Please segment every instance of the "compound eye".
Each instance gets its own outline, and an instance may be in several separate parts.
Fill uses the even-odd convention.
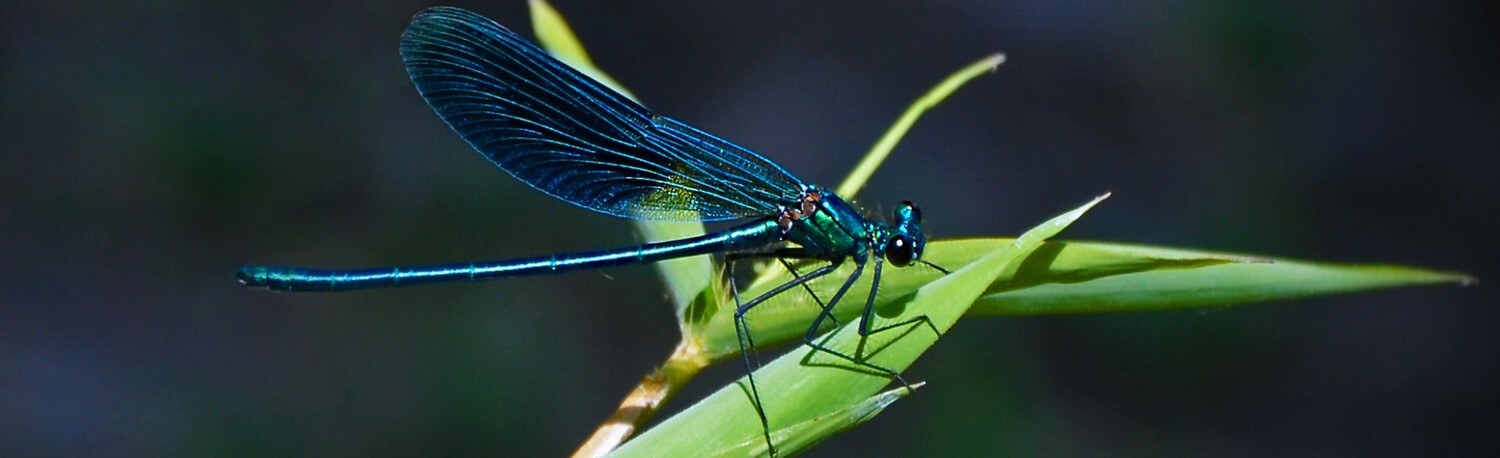
[[[888,262],[899,267],[904,267],[911,263],[915,255],[914,243],[906,237],[902,235],[897,235],[889,239],[886,244],[885,251],[885,256]]]

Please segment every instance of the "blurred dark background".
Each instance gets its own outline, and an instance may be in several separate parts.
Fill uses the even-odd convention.
[[[398,35],[423,2],[52,2],[6,2],[0,11],[0,90],[4,93],[0,215],[0,455],[559,455],[569,453],[670,348],[677,332],[653,269],[636,267],[558,277],[329,295],[273,294],[239,288],[230,272],[240,262],[356,267],[498,258],[632,244],[631,224],[560,203],[497,171],[448,130],[411,89],[397,53]],[[1011,235],[1108,189],[1116,195],[1071,229],[1066,236],[1341,261],[1403,263],[1497,278],[1495,158],[1500,142],[1495,3],[1391,1],[945,2],[932,6],[886,2],[618,2],[558,1],[599,64],[655,108],[756,149],[808,180],[834,186],[909,102],[946,74],[993,51],[1005,51],[1011,60],[923,118],[860,197],[872,207],[910,199],[923,204],[933,237]],[[965,321],[907,374],[932,384],[867,425],[814,449],[814,455],[1267,456],[1496,455],[1497,297],[1494,286],[1416,288],[1293,302],[1195,311]],[[531,36],[524,1],[456,2]],[[697,380],[674,410],[738,374],[728,364]]]

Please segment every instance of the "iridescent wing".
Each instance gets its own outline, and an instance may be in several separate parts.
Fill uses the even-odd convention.
[[[442,119],[470,145],[501,168],[536,189],[579,206],[612,215],[637,219],[710,221],[775,214],[783,206],[798,203],[804,184],[774,163],[746,149],[675,120],[658,115],[557,60],[538,47],[492,21],[463,9],[439,7],[418,12],[403,35],[400,48],[407,71],[416,88]]]

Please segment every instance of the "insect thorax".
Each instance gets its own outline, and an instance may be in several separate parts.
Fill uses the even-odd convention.
[[[860,255],[868,248],[867,240],[871,221],[865,218],[848,203],[836,195],[822,188],[809,187],[804,193],[800,205],[784,208],[778,216],[778,222],[784,233],[786,240],[800,245],[812,255],[833,258]]]

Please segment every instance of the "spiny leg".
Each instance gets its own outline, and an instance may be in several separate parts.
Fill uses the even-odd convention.
[[[941,333],[937,329],[925,315],[901,322],[875,328],[871,327],[874,320],[874,308],[880,282],[883,265],[882,259],[876,254],[874,273],[872,279],[872,285],[861,318],[859,333],[864,338],[888,330],[896,328],[903,328],[910,324],[924,322],[936,333]],[[899,375],[895,375],[895,379],[909,391],[914,389]],[[862,349],[864,341],[860,342]],[[862,350],[856,354],[861,355]]]
[[[740,331],[740,323],[737,318],[735,322],[737,337],[741,341],[739,344],[742,356],[749,359],[745,362],[748,367],[759,367],[760,363],[758,357],[755,353],[755,347],[753,341],[749,335]],[[741,300],[738,291],[737,285],[731,277],[729,283],[732,295],[736,305],[736,309],[740,308]],[[726,258],[726,272],[733,272],[734,258]],[[750,340],[748,347],[748,352],[746,344],[743,340]],[[754,383],[753,378],[750,381],[753,392]],[[758,398],[757,400],[757,408],[759,409]]]
[[[811,255],[801,248],[783,248],[779,249],[761,252],[735,253],[726,256],[726,262],[741,259],[754,259],[775,258],[795,279],[802,275],[788,259],[813,259],[828,260],[825,258]],[[825,307],[824,303],[818,295],[814,292],[809,283],[805,283],[801,286],[815,302],[820,310]],[[836,317],[831,317],[837,327],[839,323]]]
[[[759,396],[753,374],[754,368],[760,365],[758,357],[754,355],[754,344],[752,339],[747,346],[746,340],[751,340],[746,329],[747,325],[742,325],[741,316],[737,313],[734,320],[734,324],[738,343],[740,349],[752,399],[752,403],[762,427],[763,436],[768,448],[768,454],[775,456],[775,447],[769,435],[769,423]],[[738,310],[741,302],[735,282],[731,279],[730,284],[731,291]],[[732,259],[725,262],[732,268]]]
[[[923,260],[917,260],[916,262],[926,265],[940,272],[945,275],[950,274],[950,270],[929,261]]]
[[[941,334],[925,315],[908,320],[871,329],[871,324],[873,320],[874,304],[876,299],[883,265],[877,256],[872,286],[861,319],[860,328],[860,334],[865,337],[916,322],[926,322],[935,332]],[[939,267],[931,265],[947,275],[948,271]]]
[[[862,273],[868,258],[855,258],[857,266],[855,270],[830,300],[819,315],[808,329],[804,336],[804,343],[814,350],[830,354],[858,366],[868,368],[889,376],[909,389],[910,386],[899,373],[891,369],[869,363],[861,358],[845,354],[824,345],[818,340],[818,333],[822,320],[831,316],[836,305],[850,288]],[[876,258],[878,267],[879,258]]]
[[[738,343],[740,348],[753,403],[762,426],[764,438],[770,454],[775,456],[775,448],[769,434],[769,423],[755,383],[754,370],[759,364],[754,355],[754,345],[745,316],[748,311],[766,300],[789,289],[830,273],[837,268],[839,264],[835,263],[820,268],[776,287],[748,302],[741,303],[736,286],[731,282],[731,291],[737,306],[734,316],[734,322]]]
[[[861,316],[859,327],[859,334],[863,337],[868,337],[870,333],[870,325],[873,320],[874,304],[876,299],[881,277],[883,265],[883,260],[877,253],[873,256],[875,266],[871,285],[866,303]]]
[[[820,310],[820,311],[828,307],[825,304],[812,289],[809,283],[805,283],[801,286],[815,302]],[[795,278],[801,275],[792,264],[786,258],[778,257],[777,259],[783,266]],[[835,316],[829,314],[829,318],[833,321],[835,327],[841,325]]]
[[[868,338],[872,333],[870,328],[871,324],[874,320],[875,303],[877,296],[883,269],[883,259],[878,253],[873,255],[875,267],[873,273],[871,286],[867,298],[860,320],[859,328],[859,333],[862,338],[860,346],[863,349],[864,339]],[[914,391],[908,382],[895,371],[891,371],[894,379],[910,392]]]
[[[822,322],[826,318],[831,318],[833,309],[862,273],[865,265],[865,260],[856,260],[855,269],[835,293],[827,304],[823,306],[819,313],[807,331],[804,336],[804,342],[813,348],[836,354],[838,353],[828,349],[824,348],[818,343],[816,338]]]

